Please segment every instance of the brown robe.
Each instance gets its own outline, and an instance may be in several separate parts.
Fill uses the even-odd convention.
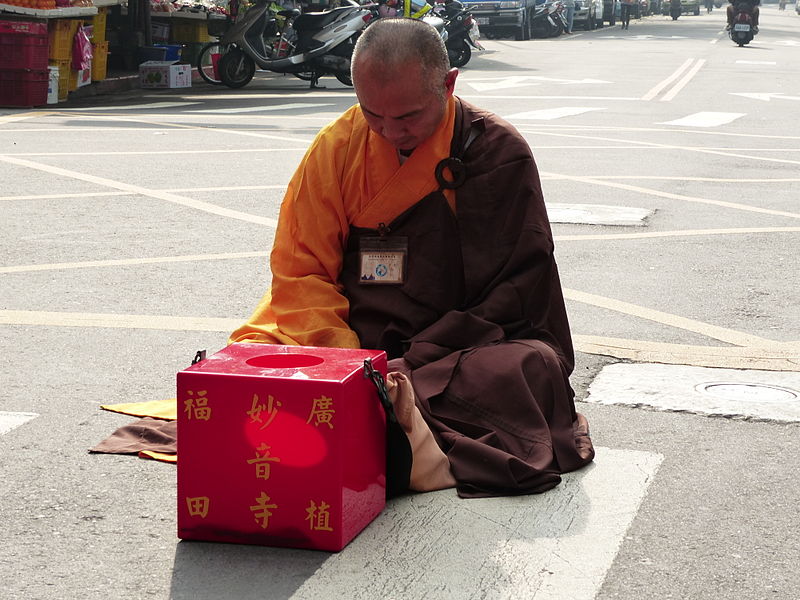
[[[351,227],[340,281],[350,305],[348,324],[358,334],[362,347],[384,349],[394,361],[389,367],[409,373],[421,412],[449,459],[460,497],[475,497],[545,492],[559,483],[559,474],[581,468],[594,457],[585,419],[576,415],[569,377],[575,363],[570,332],[553,251],[553,242],[535,163],[525,140],[502,119],[458,99],[451,155],[462,159],[467,179],[458,189],[455,215],[440,191],[431,193],[388,224],[390,235],[408,237],[407,280],[400,286],[359,284],[358,247],[360,236],[377,234],[376,230]]]

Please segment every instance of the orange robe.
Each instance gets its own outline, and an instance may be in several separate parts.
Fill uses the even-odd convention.
[[[395,148],[369,129],[358,105],[352,107],[318,134],[291,180],[282,204],[271,260],[272,289],[266,293],[248,322],[231,334],[230,342],[256,342],[310,346],[360,348],[358,336],[348,325],[348,302],[338,281],[350,226],[376,228],[379,223],[388,223],[437,187],[432,165],[449,156],[455,117],[455,100],[451,97],[441,124],[430,138],[414,150],[413,154],[401,165]],[[454,192],[447,190],[446,196],[452,208],[454,204]]]

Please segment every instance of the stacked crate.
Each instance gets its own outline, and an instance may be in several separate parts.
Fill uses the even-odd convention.
[[[49,65],[58,67],[59,73],[59,88],[58,97],[59,101],[66,101],[69,92],[76,88],[76,77],[72,72],[72,53],[74,37],[82,21],[74,19],[59,19],[49,21]]]
[[[11,107],[31,107],[47,104],[48,70],[48,43],[47,26],[42,23],[22,21],[11,21],[1,20],[0,25],[0,106]]]
[[[93,18],[91,23],[93,35],[91,39],[92,43],[93,54],[91,74],[91,80],[96,81],[105,79],[107,75],[107,64],[109,43],[106,38],[106,27],[108,8],[101,7]]]

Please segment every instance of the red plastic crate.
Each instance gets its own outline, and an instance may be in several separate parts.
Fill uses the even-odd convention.
[[[45,105],[47,101],[49,74],[47,70],[41,71],[13,70],[2,70],[0,74],[0,107],[29,107]]]
[[[39,36],[40,35],[47,36],[48,34],[47,24],[45,23],[22,21],[14,21],[0,20],[0,34],[33,35]]]
[[[0,33],[0,69],[7,70],[19,69],[46,70],[48,65],[49,41],[47,35],[25,35]]]

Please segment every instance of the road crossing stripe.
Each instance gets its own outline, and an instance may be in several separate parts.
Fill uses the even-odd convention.
[[[517,113],[503,117],[509,120],[515,119],[536,120],[552,120],[568,116],[573,116],[592,111],[605,110],[604,108],[586,107],[557,107],[559,108],[543,109]]]
[[[657,124],[686,126],[693,127],[715,127],[730,123],[746,114],[747,113],[712,112],[708,111],[695,113],[682,118],[670,121],[657,123]]]
[[[331,554],[291,595],[288,600],[315,600],[321,598],[347,598],[352,600],[418,598],[478,598],[560,600],[591,600],[596,597],[663,459],[663,455],[648,452],[597,447],[594,463],[579,471],[564,474],[560,485],[544,494],[462,500],[451,490],[408,495],[389,501],[386,509],[340,553]]]
[[[12,266],[0,267],[0,273],[36,272],[37,271],[103,267],[169,263],[250,258],[265,258],[270,254],[264,250],[255,252],[247,252],[216,254],[208,254],[143,258],[86,261]]]
[[[335,106],[335,104],[329,103],[320,104],[318,103],[291,103],[272,106],[260,106],[236,108],[224,108],[212,109],[194,110],[184,111],[190,113],[201,113],[208,114],[219,113],[230,114],[252,112],[262,112],[286,110],[295,110],[309,108],[318,108],[326,106]]]
[[[119,111],[130,110],[172,108],[189,106],[196,104],[200,104],[200,102],[154,102],[149,103],[130,105],[98,106],[94,105],[90,107],[62,108],[58,109],[60,111],[70,112],[101,111]]]
[[[36,413],[12,412],[0,411],[0,435],[3,435],[38,416]]]
[[[6,155],[0,155],[0,161],[91,183],[98,185],[145,196],[173,203],[212,214],[244,221],[256,224],[277,227],[277,220],[230,209],[209,203],[161,191],[149,189],[138,186],[48,165]]]

